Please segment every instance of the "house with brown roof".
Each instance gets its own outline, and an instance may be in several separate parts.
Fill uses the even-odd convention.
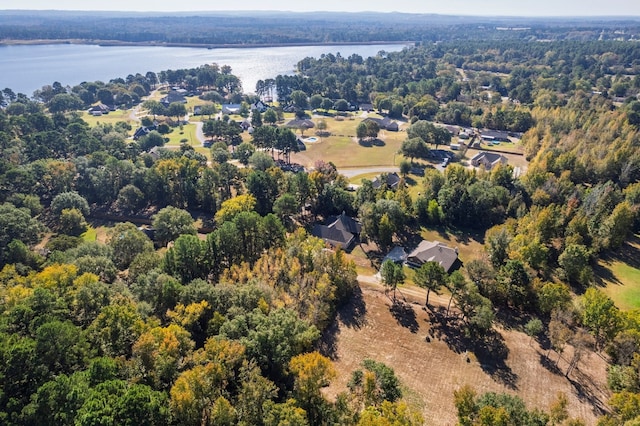
[[[394,131],[398,131],[399,130],[399,126],[397,122],[387,117],[381,118],[369,117],[362,121],[364,122],[368,121],[372,121],[378,124],[379,128],[382,130]]]
[[[312,120],[308,119],[297,119],[297,118],[291,120],[285,124],[285,128],[286,127],[294,129],[308,129],[316,127]]]
[[[452,248],[438,241],[430,241],[424,240],[407,256],[407,265],[418,268],[423,264],[427,262],[435,262],[441,265],[447,273],[449,272],[458,261],[458,252],[457,248]]]
[[[483,166],[486,170],[490,170],[499,164],[506,164],[508,161],[504,155],[497,153],[482,151],[475,155],[471,160],[471,164],[475,167],[479,167]]]

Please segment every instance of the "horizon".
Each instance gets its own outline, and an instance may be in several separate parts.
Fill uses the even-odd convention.
[[[368,13],[366,12],[425,14],[477,17],[534,18],[584,18],[625,17],[629,18],[640,17],[640,2],[630,2],[626,0],[611,0],[605,3],[598,0],[566,0],[561,3],[551,0],[543,0],[533,3],[512,2],[508,0],[488,0],[484,2],[478,2],[474,0],[451,0],[447,2],[429,2],[414,4],[413,0],[397,0],[393,3],[377,0],[364,1],[358,0],[347,2],[335,0],[325,0],[325,9],[319,10],[313,5],[291,0],[280,0],[278,9],[266,5],[262,0],[246,0],[240,4],[229,6],[214,4],[203,5],[199,2],[184,2],[181,8],[176,8],[175,3],[165,0],[141,0],[135,1],[113,0],[107,4],[89,3],[83,0],[70,0],[57,2],[56,7],[52,9],[50,0],[5,0],[0,7],[0,11],[30,11],[53,12],[57,11],[90,12],[180,13],[251,12],[305,12]]]

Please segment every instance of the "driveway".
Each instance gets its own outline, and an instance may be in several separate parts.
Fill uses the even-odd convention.
[[[194,123],[196,126],[196,130],[195,135],[198,140],[202,145],[204,143],[206,139],[204,134],[203,131],[203,122],[199,121],[195,121]]]
[[[388,173],[399,172],[399,167],[395,166],[370,166],[372,167],[358,168],[341,168],[337,170],[339,174],[343,175],[348,178],[351,178],[360,175],[364,174],[379,173]]]

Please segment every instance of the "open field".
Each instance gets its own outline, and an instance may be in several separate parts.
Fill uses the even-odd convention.
[[[187,139],[185,143],[191,144],[195,148],[202,145],[196,136],[196,124],[187,124],[182,126],[181,130],[180,127],[173,127],[171,132],[163,136],[170,138],[165,147],[177,147],[181,144],[183,139]]]
[[[640,309],[640,235],[635,235],[619,249],[616,252],[603,257],[599,262],[595,270],[597,279],[600,284],[604,286],[603,291],[614,300],[616,306],[623,310]]]
[[[501,141],[494,145],[485,141],[481,141],[481,145],[480,149],[482,150],[491,151],[496,150],[501,151],[505,151],[522,154],[523,150],[520,140],[516,139],[513,141],[507,142]]]
[[[131,118],[131,114],[132,110],[117,110],[111,112],[108,114],[100,116],[94,116],[86,112],[86,111],[82,113],[81,117],[84,121],[88,123],[90,127],[94,127],[98,124],[110,124],[114,125],[115,123],[123,121],[131,125],[132,129],[131,133],[132,135],[139,123]]]
[[[327,124],[327,131],[331,132],[331,136],[322,138],[318,143],[306,144],[306,150],[293,155],[291,160],[310,168],[318,160],[334,163],[338,168],[351,167],[386,166],[395,166],[403,156],[397,154],[406,135],[405,131],[393,132],[381,130],[377,140],[372,142],[359,143],[356,137],[356,127],[363,120],[362,116],[352,117],[336,117],[314,116],[313,120],[316,124],[323,119]],[[305,131],[305,136],[313,135],[315,131],[312,129]]]
[[[563,392],[569,400],[568,410],[571,416],[581,418],[589,425],[595,424],[596,417],[606,409],[605,402],[610,395],[601,389],[606,389],[606,363],[592,352],[582,359],[568,380],[564,375],[568,366],[567,359],[571,354],[565,351],[556,368],[557,352],[549,352],[520,331],[497,328],[489,345],[479,345],[462,341],[459,330],[452,329],[439,310],[449,299],[432,295],[430,302],[436,306],[435,311],[426,311],[421,306],[424,302],[424,293],[417,289],[401,289],[397,292],[400,302],[393,310],[391,301],[377,284],[361,282],[362,293],[340,311],[337,320],[323,337],[322,351],[332,358],[338,373],[337,377],[325,391],[330,398],[345,390],[351,374],[366,357],[383,362],[392,368],[407,389],[408,403],[423,414],[427,425],[456,425],[456,412],[453,401],[453,391],[469,383],[479,393],[490,391],[516,394],[523,398],[529,409],[537,408],[548,410],[559,392]]]

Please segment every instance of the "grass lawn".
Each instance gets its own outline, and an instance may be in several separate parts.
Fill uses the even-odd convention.
[[[333,136],[322,138],[322,141],[314,144],[307,144],[307,150],[292,156],[292,160],[311,167],[318,160],[323,160],[327,162],[333,162],[338,168],[351,167],[392,166],[400,160],[401,156],[396,154],[401,145],[401,140],[400,136],[404,137],[404,134],[401,135],[393,134],[379,142],[364,145],[359,143],[351,137],[343,136]],[[388,135],[393,132],[387,132]]]
[[[89,226],[87,230],[87,231],[82,234],[81,235],[82,240],[86,242],[91,242],[96,241],[97,237],[97,233],[96,229],[90,226]]]
[[[361,185],[363,180],[366,179],[372,181],[376,177],[380,175],[380,173],[376,173],[374,172],[372,173],[367,173],[359,175],[352,177],[349,179],[349,183],[356,185]]]
[[[168,143],[164,146],[171,147],[179,147],[182,139],[186,139],[188,144],[190,144],[196,148],[202,145],[196,137],[196,124],[188,124],[182,126],[182,130],[178,127],[173,128],[173,131],[165,136],[170,139]]]
[[[621,310],[630,310],[640,308],[640,235],[636,235],[614,254],[604,257],[599,263],[596,269],[596,277],[600,284],[604,286],[603,290],[615,303]]]
[[[500,141],[498,145],[493,145],[489,143],[483,141],[481,144],[481,149],[483,150],[490,151],[495,150],[511,152],[516,153],[523,153],[523,148],[520,141],[512,142],[506,142]]]
[[[87,111],[83,112],[81,117],[84,121],[88,123],[90,127],[94,127],[98,124],[110,124],[114,125],[115,123],[123,121],[128,123],[133,128],[132,133],[138,125],[137,121],[131,119],[130,115],[132,110],[117,110],[111,112],[108,114],[100,116],[94,116],[86,112]]]

